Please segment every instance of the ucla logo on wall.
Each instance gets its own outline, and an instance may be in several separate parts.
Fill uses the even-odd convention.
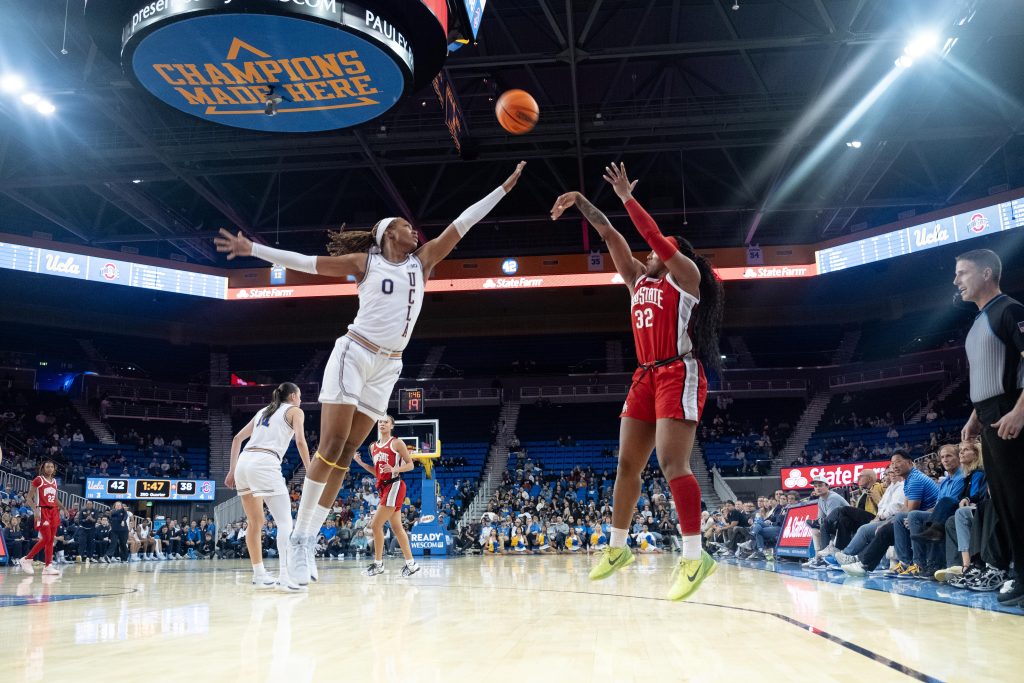
[[[395,0],[362,0],[358,3],[336,0],[112,0],[86,5],[96,42],[109,53],[115,29],[122,66],[142,87],[167,104],[189,114],[224,125],[273,132],[311,132],[349,127],[374,119],[392,108],[409,88],[431,80],[444,60],[445,31],[433,14],[418,1],[403,5],[396,25]]]

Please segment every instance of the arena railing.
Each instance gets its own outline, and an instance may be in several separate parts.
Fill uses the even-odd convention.
[[[949,369],[946,363],[941,361],[902,365],[898,366],[830,376],[828,379],[830,388],[846,387],[887,381],[895,379],[927,377],[933,375],[945,375]]]
[[[171,403],[184,403],[192,405],[207,405],[208,399],[208,393],[187,389],[175,389],[152,386],[148,387],[109,385],[99,385],[94,388],[98,396],[106,396],[113,399],[144,400]]]
[[[519,397],[523,400],[534,400],[548,398],[556,398],[560,399],[573,398],[583,400],[592,399],[613,398],[617,399],[625,396],[629,388],[629,383],[612,383],[610,384],[580,384],[566,385],[524,386],[520,388]],[[732,394],[755,393],[770,393],[777,395],[787,393],[801,397],[807,393],[809,386],[808,381],[801,379],[766,379],[764,380],[728,380],[710,389],[710,393],[722,392]]]
[[[182,422],[186,423],[193,422],[208,422],[208,412],[206,408],[198,409],[183,406],[139,405],[113,404],[107,408],[105,416],[109,418],[120,418]]]

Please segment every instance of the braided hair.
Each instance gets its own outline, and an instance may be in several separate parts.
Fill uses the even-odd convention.
[[[719,345],[719,339],[722,323],[724,307],[724,289],[720,280],[707,259],[696,253],[691,243],[683,237],[672,237],[676,242],[681,253],[695,263],[701,275],[699,290],[700,303],[696,308],[693,319],[694,352],[706,368],[718,371],[721,367],[721,357]]]
[[[370,253],[378,249],[375,239],[377,231],[381,229],[382,220],[375,223],[371,230],[355,230],[345,231],[343,225],[341,229],[334,231],[328,231],[328,242],[327,251],[330,256],[341,256],[354,253]]]

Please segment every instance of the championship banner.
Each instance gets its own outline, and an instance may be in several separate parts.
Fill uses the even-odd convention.
[[[864,471],[870,469],[875,471],[879,479],[891,462],[887,460],[839,464],[833,465],[812,465],[800,467],[783,468],[781,475],[781,489],[788,490],[810,489],[812,480],[822,479],[828,483],[830,487],[837,487],[850,486],[856,484],[858,476]]]
[[[812,541],[811,529],[807,523],[818,519],[818,506],[816,501],[807,504],[792,506],[788,508],[779,539],[775,551],[776,556],[799,557],[810,557]]]
[[[405,93],[430,81],[440,69],[446,56],[446,12],[442,16],[419,0],[237,0],[105,0],[86,4],[86,16],[95,40],[138,85],[163,102],[190,115],[223,125],[269,132],[311,132],[351,127],[376,118],[392,108]],[[117,57],[110,55],[116,37]]]

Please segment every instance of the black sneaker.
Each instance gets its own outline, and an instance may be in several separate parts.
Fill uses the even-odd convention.
[[[947,581],[947,584],[956,588],[967,588],[970,581],[976,580],[981,573],[981,570],[975,566],[970,566],[963,574],[950,576]]]
[[[421,567],[417,564],[413,564],[411,567],[407,564],[402,567],[401,573],[401,577],[406,578],[410,577],[421,570]]]
[[[1006,581],[1006,572],[990,566],[976,576],[966,582],[966,587],[972,591],[981,592],[992,592],[998,590],[1001,585]]]
[[[383,562],[380,563],[374,562],[363,572],[365,576],[371,577],[377,575],[382,574],[384,570],[383,567]]]

